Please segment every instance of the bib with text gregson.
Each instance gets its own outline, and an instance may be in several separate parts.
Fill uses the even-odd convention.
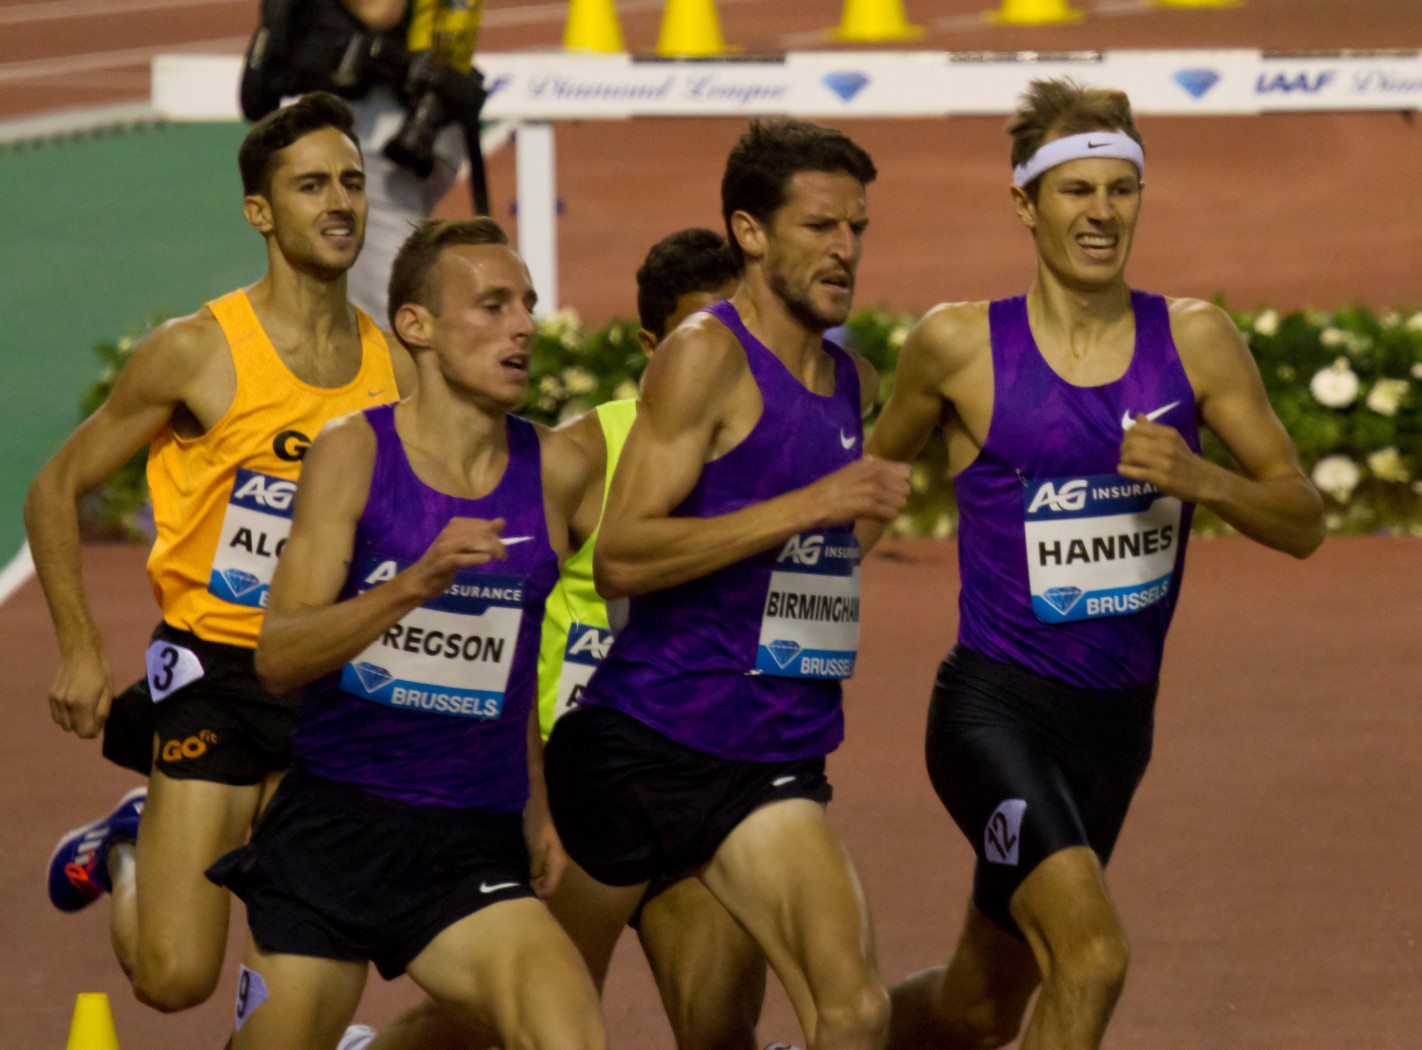
[[[784,678],[845,679],[853,674],[860,634],[860,548],[853,534],[809,532],[790,537],[777,558],[763,615],[755,671]]]
[[[594,671],[605,657],[612,643],[613,633],[610,629],[574,622],[569,630],[556,698],[553,717],[555,721],[577,704]]]
[[[209,582],[209,592],[223,601],[252,608],[265,608],[270,584],[280,552],[289,534],[296,482],[238,468],[215,554]]]
[[[355,696],[391,708],[492,720],[500,716],[515,654],[523,612],[524,578],[480,573],[460,573],[444,594],[412,611],[341,669],[340,689]],[[362,562],[360,592],[392,578],[409,564],[371,554]]]
[[[1180,537],[1182,503],[1151,485],[1114,474],[1029,481],[1024,490],[1025,536],[1031,598],[1035,616],[1043,623],[1058,623],[1135,613],[1160,601],[1169,594]]]

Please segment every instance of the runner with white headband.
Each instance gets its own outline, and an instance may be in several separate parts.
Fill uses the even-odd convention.
[[[1165,637],[1178,598],[1192,508],[1198,502],[1264,545],[1304,557],[1322,540],[1322,506],[1267,400],[1253,360],[1226,313],[1207,303],[1133,291],[1123,275],[1140,211],[1144,155],[1125,94],[1055,80],[1034,82],[1011,123],[1014,207],[1035,241],[1038,275],[1025,297],[939,306],[913,329],[899,357],[895,390],[865,450],[888,460],[911,461],[942,422],[959,510],[960,624],[958,643],[940,669],[928,718],[927,763],[936,791],[978,856],[973,895],[957,950],[947,966],[916,973],[893,991],[891,1048],[997,1047],[1015,1039],[1034,989],[1042,987],[1021,1044],[1024,1050],[1091,1050],[1098,1047],[1125,978],[1129,948],[1102,874],[1150,756],[1157,680]],[[1199,457],[1200,422],[1222,439],[1242,469],[1230,472]]]

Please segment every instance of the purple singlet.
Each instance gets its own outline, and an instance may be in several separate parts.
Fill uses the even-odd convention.
[[[1111,689],[1146,685],[1158,677],[1165,637],[1178,597],[1193,506],[1116,473],[1124,430],[1138,412],[1179,431],[1192,451],[1200,451],[1195,396],[1175,348],[1164,298],[1132,291],[1136,328],[1134,354],[1122,378],[1100,386],[1079,387],[1061,380],[1041,355],[1030,331],[1025,296],[990,304],[994,397],[989,433],[979,456],[953,481],[960,510],[960,643],[982,654],[1076,686]]]
[[[851,675],[859,637],[859,548],[849,524],[799,534],[784,544],[686,583],[633,598],[628,625],[617,633],[610,652],[586,688],[580,702],[621,710],[681,744],[718,757],[755,761],[793,760],[824,755],[835,749],[844,737],[840,680]],[[765,406],[753,430],[737,447],[703,467],[696,486],[672,515],[707,518],[723,515],[803,487],[861,457],[863,439],[858,374],[851,356],[827,340],[822,345],[835,362],[835,393],[823,397],[806,389],[775,355],[746,329],[732,304],[723,300],[707,310],[739,338]]]
[[[358,526],[343,600],[375,586],[418,560],[452,518],[503,519],[508,558],[459,572],[449,590],[410,613],[336,673],[307,687],[293,744],[295,762],[321,777],[357,785],[385,797],[409,803],[507,812],[521,810],[528,796],[526,745],[544,603],[557,577],[557,559],[548,539],[541,479],[540,441],[531,422],[507,416],[509,459],[502,478],[487,496],[472,501],[429,488],[414,474],[395,428],[393,404],[365,410],[378,444],[368,499]]]

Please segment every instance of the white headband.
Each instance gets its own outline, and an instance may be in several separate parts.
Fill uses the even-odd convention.
[[[1143,179],[1144,157],[1142,147],[1133,139],[1124,133],[1111,131],[1079,134],[1054,140],[1043,145],[1023,164],[1013,169],[1013,186],[1024,187],[1048,170],[1072,160],[1088,158],[1103,158],[1128,160],[1134,164]]]

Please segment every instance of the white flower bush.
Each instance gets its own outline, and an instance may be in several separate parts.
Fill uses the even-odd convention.
[[[1370,454],[1367,458],[1368,469],[1381,480],[1392,482],[1405,483],[1411,480],[1404,460],[1395,446],[1390,446]]]
[[[1365,401],[1366,407],[1383,416],[1392,417],[1396,415],[1409,391],[1409,384],[1406,380],[1383,378],[1375,382]]]
[[[1356,463],[1346,455],[1332,455],[1318,461],[1312,473],[1312,480],[1319,490],[1340,503],[1348,502],[1361,479],[1361,471]]]
[[[1255,332],[1266,337],[1271,337],[1277,334],[1279,327],[1279,315],[1275,309],[1266,309],[1254,318],[1252,327]]]
[[[1360,382],[1357,374],[1353,372],[1345,358],[1340,357],[1331,365],[1315,373],[1310,383],[1310,391],[1318,402],[1329,408],[1344,408],[1352,404],[1357,398],[1360,388]]]

